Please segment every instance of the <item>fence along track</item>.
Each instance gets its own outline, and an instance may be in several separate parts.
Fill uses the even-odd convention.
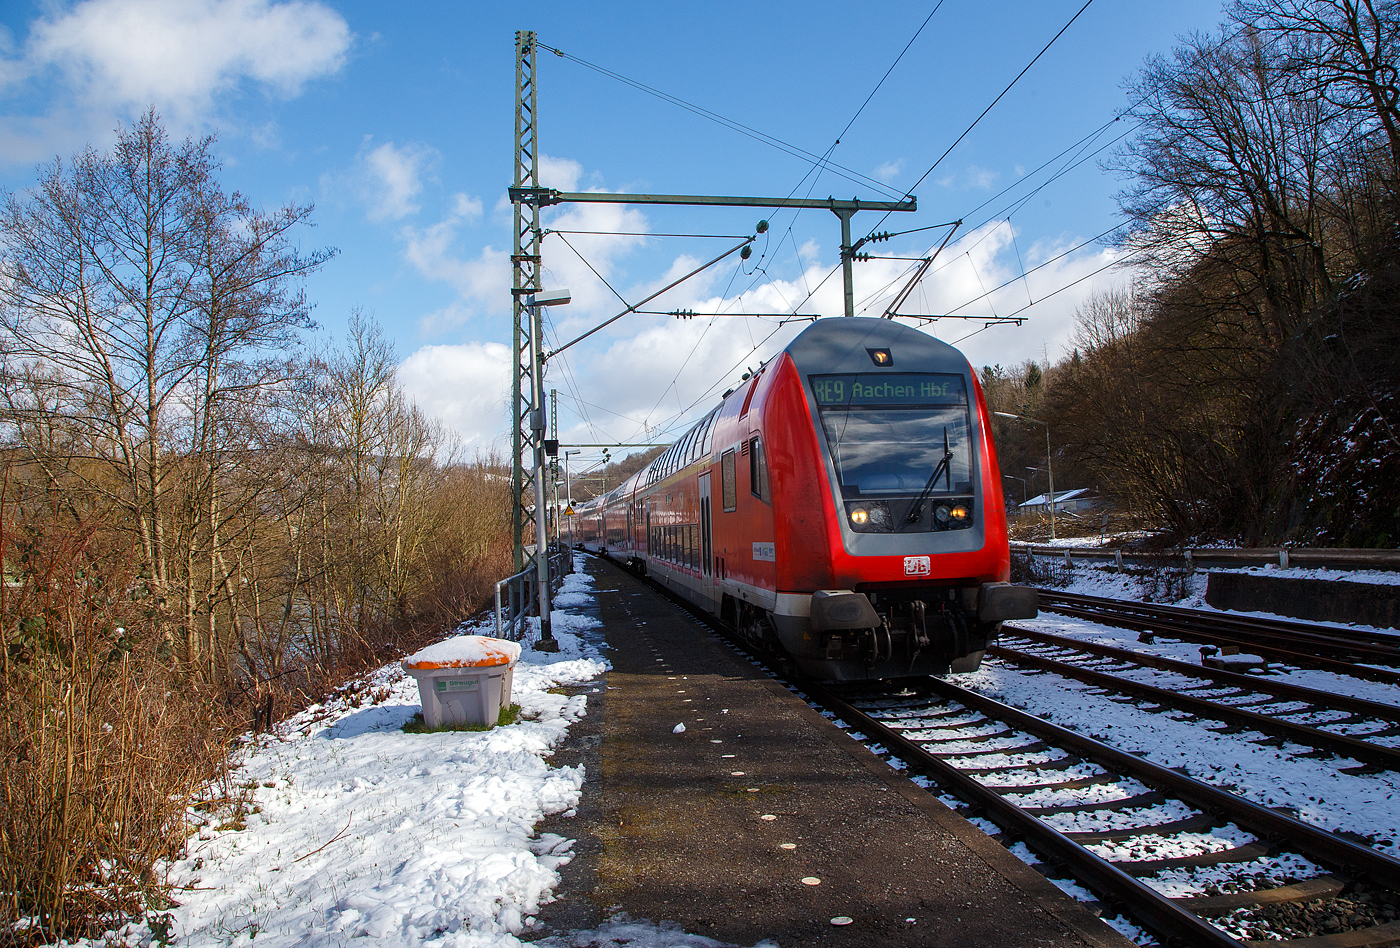
[[[1239,797],[939,679],[917,679],[903,684],[984,716],[990,727],[1005,726],[1001,731],[962,739],[956,732],[957,725],[926,724],[908,729],[875,717],[823,686],[803,681],[801,688],[814,700],[883,745],[915,771],[929,777],[982,812],[1011,838],[1020,838],[1102,896],[1122,904],[1130,916],[1164,939],[1177,939],[1189,945],[1239,945],[1235,939],[1203,919],[1243,906],[1326,897],[1339,893],[1345,883],[1334,877],[1315,878],[1290,886],[1253,892],[1175,900],[1160,894],[1124,868],[1086,849],[1087,843],[1156,834],[1182,833],[1230,822],[1255,835],[1257,842],[1215,854],[1125,865],[1144,873],[1177,864],[1203,865],[1215,862],[1249,862],[1268,852],[1276,842],[1286,841],[1290,848],[1345,877],[1363,877],[1393,891],[1400,890],[1400,861]],[[1063,833],[1002,795],[1054,788],[1071,788],[1109,779],[1115,774],[1137,780],[1156,791],[1123,799],[1053,809],[1057,811],[1130,809],[1160,803],[1163,790],[1200,812],[1198,816],[1164,824],[1078,833]],[[1107,770],[1107,775],[1025,785],[987,786],[975,778],[1001,772],[1065,771],[1086,760]],[[942,752],[924,747],[937,739],[905,737],[901,730],[952,731],[944,742],[987,741],[1021,731],[1035,740],[1020,747]],[[1387,923],[1363,929],[1305,940],[1308,945],[1367,946],[1400,943],[1400,923]],[[1034,754],[1058,748],[1067,755],[1045,763],[1020,763],[980,770],[956,767],[947,760],[989,755]],[[957,710],[928,709],[928,718],[956,716]]]

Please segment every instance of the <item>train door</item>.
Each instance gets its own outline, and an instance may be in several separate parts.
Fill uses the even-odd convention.
[[[699,526],[700,538],[700,590],[702,598],[711,603],[715,601],[713,566],[714,562],[711,511],[710,472],[704,472],[699,477],[699,512],[700,522]]]

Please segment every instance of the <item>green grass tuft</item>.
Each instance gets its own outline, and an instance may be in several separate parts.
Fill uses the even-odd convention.
[[[420,712],[415,714],[413,718],[402,727],[403,731],[409,733],[437,733],[462,731],[475,732],[489,730],[488,726],[483,724],[449,723],[434,727],[426,726],[423,714]],[[520,712],[520,705],[512,704],[505,708],[502,708],[495,726],[506,726],[514,723],[518,720]]]

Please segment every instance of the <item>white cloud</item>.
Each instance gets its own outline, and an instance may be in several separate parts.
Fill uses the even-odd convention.
[[[420,208],[414,200],[423,189],[422,175],[441,157],[435,148],[413,143],[400,147],[391,142],[386,142],[364,153],[363,195],[368,206],[368,216],[371,221],[396,220],[417,212]],[[462,205],[459,200],[454,207],[454,214],[461,216]],[[475,214],[480,215],[480,203],[477,199]]]
[[[878,180],[888,183],[898,176],[902,170],[904,165],[904,159],[901,158],[895,161],[882,163],[874,170],[873,175]]]
[[[646,238],[620,235],[616,232],[644,232],[650,229],[644,213],[620,204],[573,204],[546,210],[545,229],[567,232],[544,238],[548,264],[541,276],[546,288],[570,288],[573,300],[564,313],[551,316],[568,327],[596,322],[599,315],[615,313],[622,306],[603,280],[615,283],[619,258]],[[427,334],[458,327],[476,314],[499,309],[508,296],[511,279],[509,252],[487,244],[474,254],[461,246],[460,234],[465,224],[477,223],[484,211],[481,199],[457,193],[436,224],[425,227],[403,226],[404,256],[424,277],[449,283],[459,296],[455,302],[420,319],[420,329]],[[585,171],[577,161],[540,155],[540,179],[545,185],[561,190],[576,190]]]
[[[574,374],[587,399],[623,416],[590,412],[596,431],[579,425],[561,436],[567,439],[636,441],[653,436],[663,441],[683,431],[685,423],[714,405],[723,389],[736,384],[742,371],[773,355],[808,324],[802,321],[780,326],[777,320],[722,316],[684,321],[654,317],[648,323],[632,316],[600,334],[603,343],[573,354]],[[1069,344],[1075,307],[1092,292],[1124,281],[1124,274],[1111,268],[1075,284],[1115,258],[1111,251],[1091,250],[1056,260],[1023,279],[1009,224],[992,223],[951,244],[902,307],[902,312],[963,315],[968,319],[943,318],[923,330],[958,345],[974,366],[1061,357]],[[700,313],[730,311],[786,313],[805,299],[800,312],[835,316],[841,314],[843,290],[839,272],[824,281],[836,262],[811,259],[803,273],[791,279],[769,279],[736,298],[705,294],[709,283],[686,284],[657,302],[660,309],[690,308]],[[858,314],[878,317],[904,284],[917,261],[912,259],[866,261],[856,268],[854,292]],[[1027,267],[1050,260],[1078,241],[1022,248]],[[988,319],[1018,311],[1025,324],[983,327]],[[560,424],[563,433],[577,413],[571,411]]]
[[[409,397],[428,415],[439,419],[460,434],[464,447],[488,449],[500,431],[509,429],[508,401],[511,381],[509,348],[499,343],[476,343],[424,346],[407,357],[399,366],[398,377]]]
[[[445,221],[421,231],[411,228],[403,229],[407,244],[404,257],[424,276],[450,283],[461,298],[458,302],[425,318],[420,327],[424,332],[435,332],[461,324],[478,310],[475,304],[508,298],[511,276],[510,252],[487,245],[474,257],[464,259],[454,256],[452,247],[459,218],[450,217]]]
[[[99,121],[107,127],[112,112],[129,117],[152,105],[178,130],[198,126],[211,120],[216,97],[251,83],[281,97],[296,97],[306,82],[340,70],[354,38],[342,15],[317,0],[85,0],[69,7],[60,7],[32,22],[28,39],[18,54],[0,47],[0,81],[15,85],[56,72],[67,84],[54,112],[76,110],[84,126]],[[43,119],[34,117],[17,122],[7,119],[5,155],[19,161],[48,146]]]
[[[572,159],[556,158],[540,153],[537,172],[540,186],[568,192],[577,191],[583,174],[583,169],[580,163]]]
[[[999,176],[999,172],[973,165],[960,172],[951,172],[937,180],[937,184],[942,187],[958,190],[982,190],[989,189]]]
[[[688,321],[634,312],[550,361],[545,386],[560,391],[560,439],[572,442],[669,440],[716,403],[723,390],[738,383],[740,374],[781,350],[808,323],[770,318],[701,315]],[[994,221],[949,245],[903,306],[903,312],[966,316],[970,319],[941,319],[923,330],[960,346],[975,366],[1061,356],[1073,330],[1072,310],[1094,289],[1121,282],[1124,276],[1111,268],[1063,292],[1055,292],[1113,260],[1112,253],[1087,250],[1053,261],[1076,241],[1015,247],[1011,224]],[[565,243],[565,239],[633,303],[697,266],[710,255],[691,246],[662,258],[638,253],[646,238],[601,234],[565,233],[545,238],[543,285],[571,289],[573,303],[551,309],[546,317],[549,343],[568,341],[621,310],[622,304]],[[481,204],[459,195],[432,227],[404,229],[406,258],[426,277],[451,283],[457,299],[423,320],[424,329],[440,331],[489,314],[495,329],[483,330],[504,343],[508,321],[509,252],[490,246],[464,247],[464,225],[481,215]],[[731,265],[713,268],[667,292],[644,309],[673,311],[840,315],[844,293],[837,261],[818,242],[821,233],[798,241],[796,267],[775,278],[756,271],[734,283]],[[468,437],[485,441],[509,431],[504,405],[509,366],[506,348],[426,346],[404,364],[415,373],[423,402]],[[543,224],[554,231],[647,232],[651,227],[639,208],[610,204],[574,204],[546,209]],[[917,258],[862,261],[855,270],[854,293],[859,314],[878,317],[906,282]],[[578,162],[548,158],[549,186],[571,190],[589,178]],[[979,332],[987,318],[1013,313],[1031,301],[1022,327],[998,326]],[[495,358],[499,382],[481,382],[489,358]],[[646,259],[646,279],[629,278],[628,270]],[[1049,261],[1044,268],[1020,280],[1023,266]],[[586,408],[571,401],[574,393],[596,407]]]

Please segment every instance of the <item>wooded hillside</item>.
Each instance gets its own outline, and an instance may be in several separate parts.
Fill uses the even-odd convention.
[[[1400,444],[1395,425],[1400,376],[1400,242],[1397,171],[1400,166],[1400,4],[1370,0],[1241,0],[1217,33],[1188,36],[1170,56],[1153,57],[1127,85],[1136,133],[1108,165],[1126,181],[1119,202],[1129,222],[1118,243],[1136,278],[1131,290],[1097,297],[1080,310],[1074,352],[1046,371],[991,379],[1006,404],[1030,404],[1051,425],[1060,486],[1099,486],[1122,505],[1185,536],[1214,536],[1247,542],[1393,547],[1400,538]],[[1043,457],[1043,430],[998,421],[998,438],[1008,458]]]

